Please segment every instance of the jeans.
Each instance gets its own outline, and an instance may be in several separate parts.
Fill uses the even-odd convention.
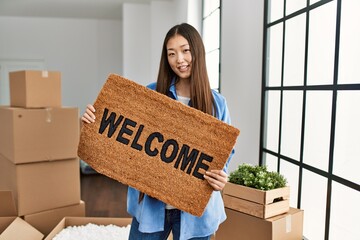
[[[179,240],[180,234],[180,220],[181,216],[180,214],[180,210],[176,209],[172,209],[170,210],[165,210],[166,212],[164,227],[164,231],[157,232],[151,233],[143,233],[138,230],[139,224],[135,217],[134,219],[133,217],[130,233],[129,240],[167,240],[168,237],[171,231],[172,231],[173,236],[173,240]],[[206,236],[208,237],[202,237],[192,238],[188,240],[210,240],[210,236]]]

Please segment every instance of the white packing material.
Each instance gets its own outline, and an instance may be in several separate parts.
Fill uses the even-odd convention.
[[[130,230],[130,225],[122,227],[111,224],[107,225],[100,225],[90,223],[80,226],[69,226],[65,228],[54,237],[53,240],[97,240],[101,239],[106,240],[127,240],[129,236]]]

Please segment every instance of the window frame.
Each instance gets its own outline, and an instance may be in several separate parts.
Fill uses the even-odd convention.
[[[204,21],[209,17],[216,11],[218,10],[219,12],[219,30],[218,28],[219,33],[219,37],[218,42],[219,40],[219,44],[218,48],[207,51],[209,50],[205,49],[206,53],[205,51],[206,56],[214,51],[218,50],[219,54],[218,63],[218,78],[217,87],[213,88],[213,87],[211,88],[221,93],[221,17],[222,13],[221,8],[222,4],[222,0],[219,0],[219,5],[216,9],[212,10],[209,14],[205,15],[204,10],[205,12],[204,6],[206,1],[211,1],[209,0],[202,0],[202,19],[201,23],[203,42],[204,40],[204,44],[206,47],[206,38],[204,38],[205,31],[204,28]],[[209,75],[209,81],[211,77],[210,75]],[[209,73],[210,74],[209,69],[208,70],[208,75]]]
[[[271,22],[269,19],[270,4],[271,0],[264,0],[264,19],[263,42],[263,60],[262,69],[261,112],[259,165],[266,165],[266,155],[269,154],[273,157],[277,158],[277,171],[281,172],[281,163],[286,162],[298,167],[297,208],[301,208],[302,204],[302,180],[304,170],[310,171],[327,179],[326,200],[325,227],[324,239],[330,239],[330,225],[332,198],[332,184],[335,182],[354,190],[360,192],[360,185],[345,178],[338,176],[333,172],[334,160],[334,152],[337,100],[338,91],[360,91],[360,83],[356,84],[338,84],[339,57],[340,36],[341,20],[341,0],[321,0],[311,4],[309,0],[306,1],[306,6],[296,11],[286,15],[286,4],[287,0],[283,0],[283,12],[282,17]],[[325,85],[307,85],[307,73],[309,36],[310,12],[315,9],[323,6],[333,1],[337,1],[335,34],[335,38],[333,83]],[[331,114],[331,121],[328,169],[326,171],[303,162],[306,103],[306,94],[310,91],[332,91]],[[291,19],[302,14],[306,14],[305,44],[304,69],[304,81],[303,85],[295,86],[284,86],[284,56],[286,29],[286,22]],[[299,160],[281,154],[281,136],[283,109],[283,96],[285,91],[303,91],[302,100],[301,129],[300,152]],[[268,71],[269,41],[268,30],[276,24],[283,24],[282,38],[281,81],[280,86],[267,86]],[[272,150],[266,148],[266,130],[268,103],[267,94],[274,91],[280,91],[280,104],[278,133],[278,142],[276,151]]]

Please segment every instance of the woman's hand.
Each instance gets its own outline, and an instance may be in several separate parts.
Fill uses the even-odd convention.
[[[216,191],[221,191],[224,187],[227,182],[228,176],[223,170],[210,170],[212,171],[207,171],[204,175],[204,177],[213,188]]]
[[[85,112],[81,118],[82,121],[87,123],[91,123],[95,122],[95,114],[94,116],[95,108],[90,104],[88,104],[86,109]]]

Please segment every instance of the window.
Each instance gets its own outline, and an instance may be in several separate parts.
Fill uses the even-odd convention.
[[[282,0],[277,1],[265,0],[264,43],[265,41],[262,104],[262,116],[260,156],[260,164],[267,165],[270,170],[280,171],[287,179],[291,189],[290,204],[294,207],[304,209],[304,236],[309,239],[360,239],[360,233],[357,229],[360,197],[360,147],[359,143],[360,129],[360,75],[358,71],[359,63],[357,58],[360,54],[360,31],[355,23],[360,21],[360,0]]]
[[[206,55],[207,69],[211,88],[220,91],[219,87],[220,75],[220,17],[221,13],[220,10],[221,0],[203,0],[203,17],[202,24],[203,22],[202,32],[202,36],[205,47]]]

